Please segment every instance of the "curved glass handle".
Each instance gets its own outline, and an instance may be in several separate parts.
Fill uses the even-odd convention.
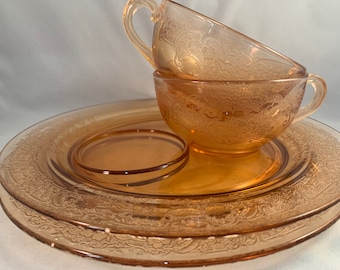
[[[317,110],[321,105],[322,104],[327,92],[327,87],[325,81],[319,76],[314,74],[310,74],[307,80],[307,84],[311,85],[314,91],[314,95],[311,101],[305,106],[299,109],[293,121],[293,123],[298,121],[306,117],[307,117]]]
[[[156,14],[157,6],[156,2],[153,0],[129,0],[125,6],[123,14],[123,23],[125,31],[130,40],[134,45],[137,49],[154,68],[155,66],[152,53],[152,49],[145,44],[139,36],[136,31],[133,24],[133,17],[137,11],[141,8],[148,8],[152,13],[150,20],[154,22],[154,14]]]

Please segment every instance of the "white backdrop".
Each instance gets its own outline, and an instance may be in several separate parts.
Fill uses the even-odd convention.
[[[26,127],[55,114],[90,105],[129,99],[140,99],[154,97],[152,74],[153,69],[127,39],[122,26],[122,11],[127,0],[0,0],[0,149],[12,137]],[[283,1],[261,0],[180,0],[179,2],[211,17],[247,35],[292,58],[305,66],[309,72],[321,75],[327,82],[329,91],[324,104],[312,117],[340,130],[340,119],[338,81],[340,66],[340,18],[339,14],[340,2],[336,0],[287,0]],[[64,269],[68,267],[87,269],[137,269],[100,263],[87,260],[52,249],[29,237],[14,226],[0,209],[0,269],[44,269]],[[335,264],[340,253],[340,226],[337,224],[319,236],[292,249],[254,261],[229,265],[234,269],[298,269],[302,268],[317,269],[335,269]],[[151,37],[151,24],[147,19],[146,13],[141,12],[137,20],[141,32],[147,37]],[[226,269],[222,266],[215,266],[210,269]]]

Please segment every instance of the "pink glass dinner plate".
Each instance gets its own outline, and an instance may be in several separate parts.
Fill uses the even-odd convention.
[[[174,267],[207,265],[251,259],[270,254],[295,245],[317,234],[326,229],[338,219],[340,208],[339,203],[315,215],[278,227],[256,232],[205,237],[158,237],[113,233],[108,230],[104,231],[85,228],[51,218],[40,213],[24,205],[6,193],[0,186],[3,208],[14,223],[29,234],[52,247],[67,251],[79,255],[109,262],[133,265]]]
[[[184,141],[169,130],[162,119],[155,100],[141,100],[101,105],[71,112],[48,119],[29,128],[18,135],[5,146],[0,157],[0,175],[2,204],[7,214],[19,227],[44,242],[75,253],[105,260],[130,264],[159,265],[166,263],[170,266],[208,264],[246,259],[271,253],[296,244],[328,227],[339,217],[340,186],[338,161],[340,157],[339,133],[319,122],[309,119],[294,124],[276,140],[267,145],[256,156],[235,158],[206,156],[190,150]]]

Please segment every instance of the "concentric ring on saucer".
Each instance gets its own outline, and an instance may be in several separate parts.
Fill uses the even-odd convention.
[[[105,183],[127,186],[140,186],[167,178],[181,169],[187,162],[189,153],[189,149],[185,141],[176,135],[165,131],[150,129],[134,129],[130,130],[111,131],[93,135],[78,142],[70,149],[68,158],[70,166],[76,174],[95,184],[101,186]]]

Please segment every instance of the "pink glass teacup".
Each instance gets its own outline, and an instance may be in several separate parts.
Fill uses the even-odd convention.
[[[123,16],[124,28],[130,40],[151,65],[163,73],[170,73],[182,78],[205,80],[272,80],[299,77],[305,73],[305,68],[291,59],[244,35],[218,22],[195,11],[172,1],[165,0],[158,6],[154,0],[131,0],[126,4]],[[134,14],[141,8],[147,8],[152,12],[151,19],[154,24],[153,32],[152,49],[146,44],[137,33],[133,23]]]
[[[211,154],[226,154],[230,155],[249,154],[256,152],[266,143],[276,138],[292,124],[312,114],[322,103],[328,89],[323,79],[319,76],[307,73],[295,78],[268,80],[215,81],[183,79],[155,71],[154,76],[155,89],[159,107],[162,115],[168,126],[178,135],[185,139],[195,151]],[[305,93],[306,85],[308,85],[308,90],[314,89],[314,95],[306,106],[300,107]]]

